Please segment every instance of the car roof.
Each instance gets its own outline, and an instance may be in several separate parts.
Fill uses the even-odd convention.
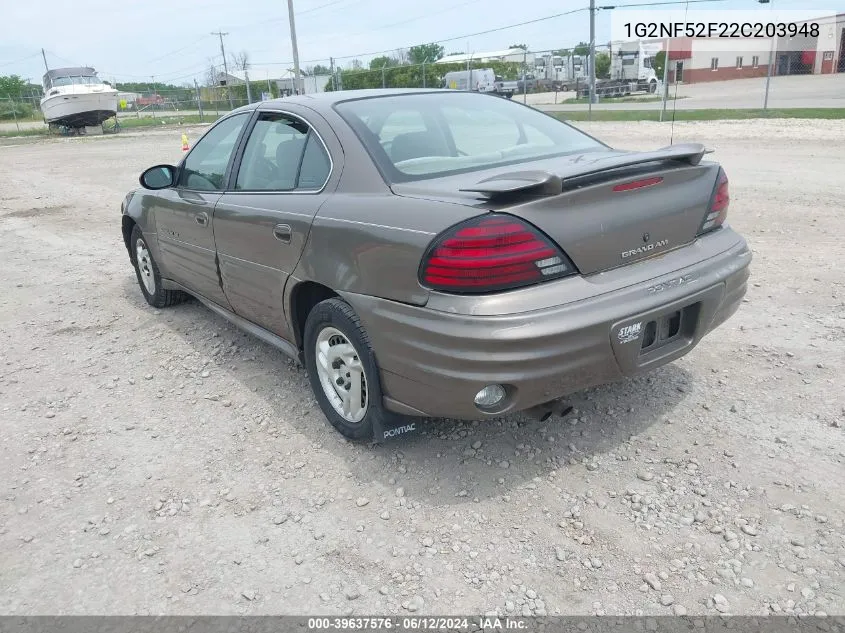
[[[238,109],[243,110],[256,108],[263,109],[272,109],[291,104],[300,104],[318,110],[331,108],[335,104],[345,101],[380,97],[435,93],[441,94],[462,91],[455,91],[436,88],[430,89],[419,88],[417,89],[373,89],[333,91],[285,97],[260,102]]]

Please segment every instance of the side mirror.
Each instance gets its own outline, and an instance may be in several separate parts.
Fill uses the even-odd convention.
[[[142,187],[151,190],[159,190],[174,186],[177,172],[176,167],[169,165],[159,165],[146,169],[140,176],[139,181]]]

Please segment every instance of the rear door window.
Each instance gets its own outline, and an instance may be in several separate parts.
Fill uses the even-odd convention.
[[[328,156],[317,135],[304,121],[286,114],[267,112],[260,115],[251,132],[244,151],[235,185],[235,191],[291,191],[301,189],[320,189],[328,178],[330,167]]]

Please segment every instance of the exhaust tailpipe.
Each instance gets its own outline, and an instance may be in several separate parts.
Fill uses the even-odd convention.
[[[548,401],[550,402],[543,403],[530,408],[525,411],[525,414],[541,422],[548,420],[553,414],[555,401]]]
[[[569,414],[573,409],[573,407],[560,399],[556,399],[535,406],[525,410],[524,414],[541,422],[548,420],[553,415],[563,417]]]

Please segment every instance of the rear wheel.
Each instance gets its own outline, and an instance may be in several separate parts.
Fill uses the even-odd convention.
[[[332,298],[317,304],[308,315],[303,339],[305,362],[313,392],[326,418],[342,435],[354,440],[372,439],[374,423],[378,421],[387,426],[392,415],[383,408],[378,369],[367,335],[357,315],[349,305],[340,299]]]
[[[141,229],[136,224],[132,231],[130,239],[130,257],[135,270],[139,285],[145,300],[154,307],[159,308],[167,307],[183,301],[185,296],[181,291],[164,289],[158,267],[154,260]]]

